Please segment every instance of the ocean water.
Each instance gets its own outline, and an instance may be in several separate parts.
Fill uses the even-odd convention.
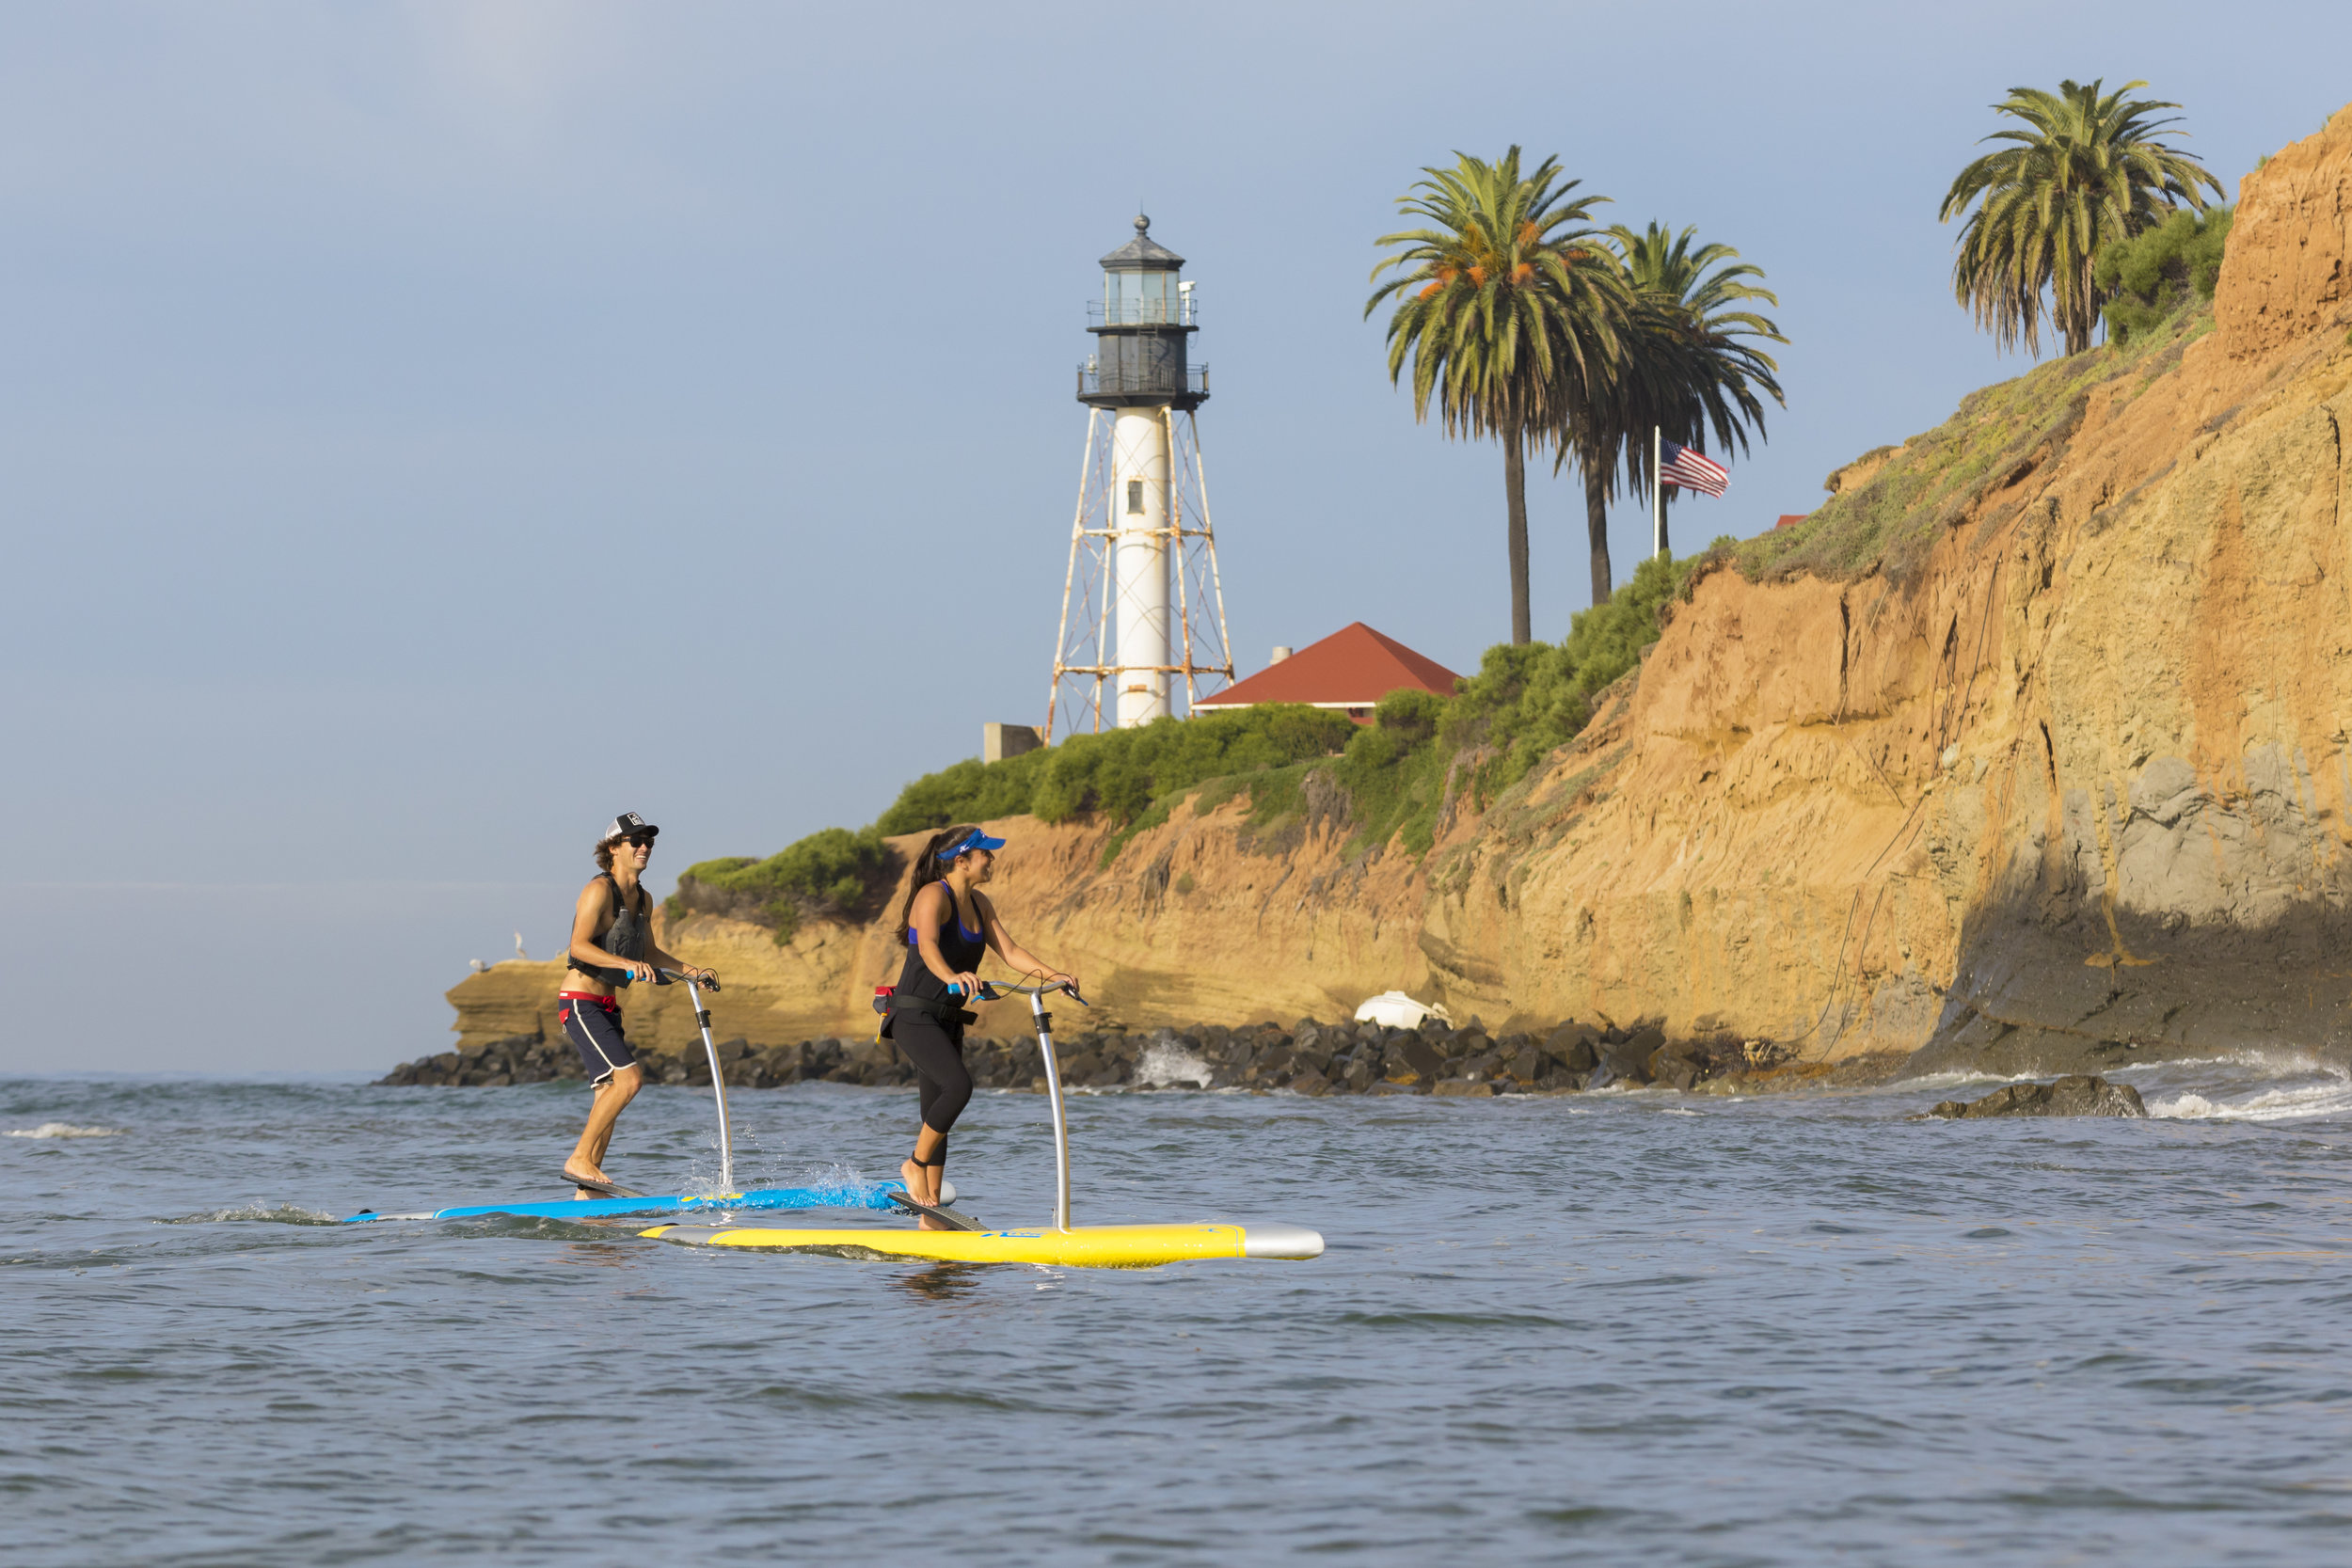
[[[1131,1272],[940,1266],[696,1250],[637,1237],[634,1227],[509,1220],[337,1227],[337,1214],[564,1194],[553,1178],[585,1102],[577,1085],[389,1090],[339,1081],[14,1080],[0,1082],[0,1555],[5,1564],[660,1563],[2315,1563],[2344,1557],[2352,1497],[2352,1082],[2288,1057],[2182,1064],[2128,1074],[2160,1115],[2146,1121],[1915,1122],[1908,1115],[1979,1082],[1728,1101],[1646,1091],[1557,1099],[1324,1101],[1188,1091],[1079,1097],[1072,1112],[1079,1221],[1279,1218],[1321,1228],[1330,1250],[1311,1263],[1218,1262]],[[891,1174],[914,1123],[910,1093],[815,1085],[733,1096],[743,1175]],[[952,1173],[971,1211],[999,1225],[1043,1219],[1052,1178],[1041,1098],[980,1094],[955,1136]],[[707,1090],[650,1089],[625,1117],[609,1168],[656,1191],[695,1185],[714,1165]]]

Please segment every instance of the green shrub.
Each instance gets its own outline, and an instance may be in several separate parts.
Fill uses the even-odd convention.
[[[1100,811],[1123,826],[1135,822],[1155,800],[1214,778],[1255,772],[1340,752],[1357,727],[1343,714],[1298,705],[1267,705],[1186,720],[1163,719],[1145,726],[1073,736],[1049,748],[994,764],[967,761],[911,783],[875,825],[885,835],[943,828],[953,823],[1028,814],[1054,824],[1086,811]]]
[[[1516,783],[1590,721],[1597,694],[1631,669],[1661,631],[1662,606],[1686,593],[1696,569],[1724,556],[1727,541],[1681,562],[1645,560],[1608,603],[1578,613],[1564,642],[1489,648],[1478,673],[1451,696],[1407,688],[1382,698],[1369,725],[1302,705],[1272,705],[1067,738],[1052,747],[990,765],[968,759],[917,780],[866,831],[825,829],[766,861],[731,857],[689,867],[673,908],[717,908],[733,897],[731,911],[774,921],[784,941],[804,909],[852,910],[893,870],[882,840],[888,836],[1025,814],[1053,824],[1093,811],[1116,825],[1102,856],[1108,865],[1136,833],[1164,822],[1187,795],[1203,813],[1247,793],[1253,827],[1273,827],[1305,811],[1308,776],[1325,768],[1345,796],[1359,848],[1397,842],[1417,856],[1432,847],[1449,784],[1483,800]]]
[[[2221,205],[2201,214],[2182,208],[2161,224],[2103,248],[2093,263],[2094,282],[2110,296],[2103,309],[2111,343],[2121,345],[2151,332],[2193,301],[2213,299],[2234,210]]]
[[[1695,571],[1722,554],[1721,543],[1705,554],[1678,561],[1646,559],[1608,602],[1575,614],[1568,638],[1557,644],[1495,645],[1451,700],[1414,690],[1393,692],[1378,705],[1374,725],[1354,738],[1336,772],[1359,823],[1359,845],[1386,844],[1394,835],[1413,854],[1425,853],[1434,842],[1449,780],[1477,806],[1523,779],[1549,754],[1576,736],[1592,719],[1596,696],[1640,662],[1641,650],[1661,636],[1662,607],[1686,594]]]
[[[873,827],[857,832],[832,827],[813,833],[764,861],[742,857],[723,857],[690,865],[681,875],[678,889],[666,905],[673,916],[695,909],[750,917],[773,926],[779,944],[789,940],[804,911],[842,915],[856,911],[889,870],[889,853]]]

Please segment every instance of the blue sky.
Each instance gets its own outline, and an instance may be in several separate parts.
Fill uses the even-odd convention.
[[[2228,182],[2352,98],[2341,6],[2054,8],[1686,6],[1669,29],[1634,8],[1569,5],[812,8],[760,4],[134,4],[0,5],[0,515],[10,598],[0,639],[11,847],[0,938],[12,1002],[0,1069],[370,1067],[439,1048],[467,959],[555,948],[596,829],[624,808],[665,825],[657,872],[870,819],[906,779],[976,752],[981,721],[1040,718],[1085,413],[1070,397],[1099,255],[1124,240],[1139,200],[1198,282],[1216,395],[1202,412],[1229,613],[1244,671],[1359,618],[1463,671],[1508,629],[1500,451],[1416,426],[1361,310],[1376,237],[1421,166],[1520,143],[1614,198],[1610,219],[1691,224],[1762,266],[1780,295],[1788,402],[1724,499],[1677,508],[1683,546],[1810,508],[1839,462],[1938,423],[1965,390],[2015,372],[1952,302],[1937,201],[2010,85],[2137,76],[2185,106],[2191,147]],[[1585,599],[1580,496],[1545,467],[1531,486],[1537,635],[1555,639]],[[1632,505],[1612,526],[1621,576],[1647,529]]]

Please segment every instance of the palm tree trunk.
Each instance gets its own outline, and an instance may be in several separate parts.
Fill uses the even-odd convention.
[[[1612,567],[1607,534],[1607,499],[1603,474],[1597,460],[1587,454],[1580,464],[1583,473],[1587,515],[1593,602],[1596,606],[1605,604],[1611,596],[1613,586]]]
[[[1529,542],[1525,493],[1525,468],[1522,432],[1517,420],[1504,428],[1508,519],[1508,546],[1512,607],[1512,641],[1517,646],[1532,642],[1532,621]]]

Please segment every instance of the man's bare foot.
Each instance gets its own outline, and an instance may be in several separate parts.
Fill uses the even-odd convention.
[[[609,1180],[598,1167],[592,1166],[584,1170],[573,1162],[566,1162],[563,1169],[563,1175],[577,1181],[590,1180],[609,1184]],[[596,1200],[608,1195],[581,1186],[575,1189],[575,1200]]]
[[[943,1231],[951,1229],[952,1227],[940,1222],[926,1214],[918,1216],[918,1229],[926,1231]]]

